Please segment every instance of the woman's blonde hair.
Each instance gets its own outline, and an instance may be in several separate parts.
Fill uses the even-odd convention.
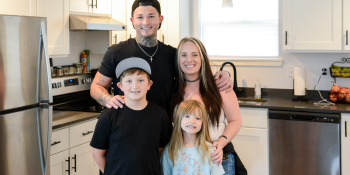
[[[195,100],[189,100],[181,103],[180,104],[177,109],[174,120],[174,125],[168,151],[170,160],[172,161],[174,166],[177,161],[179,150],[181,154],[184,143],[184,136],[183,131],[181,127],[181,122],[184,116],[193,114],[197,111],[201,117],[202,121],[202,125],[201,130],[197,133],[196,142],[197,146],[196,146],[198,154],[201,155],[202,164],[207,156],[211,157],[210,156],[210,152],[209,147],[206,142],[210,142],[209,129],[209,122],[208,115],[203,104]]]

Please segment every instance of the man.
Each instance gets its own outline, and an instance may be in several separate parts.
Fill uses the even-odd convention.
[[[161,14],[160,3],[156,0],[135,0],[132,7],[132,16],[130,19],[137,34],[136,37],[112,46],[107,50],[100,67],[92,83],[90,93],[93,98],[102,105],[108,108],[122,108],[124,103],[124,99],[122,91],[117,86],[119,80],[115,75],[115,69],[119,62],[130,57],[139,57],[144,59],[151,65],[152,73],[153,86],[147,94],[147,100],[148,100],[162,107],[168,111],[172,92],[172,87],[175,74],[175,65],[176,49],[157,40],[157,30],[159,29],[164,18]],[[227,74],[222,72],[217,72],[215,77],[220,79],[217,83],[220,90],[225,90],[230,91],[232,88],[232,82]],[[110,95],[106,89],[113,80],[115,96]]]

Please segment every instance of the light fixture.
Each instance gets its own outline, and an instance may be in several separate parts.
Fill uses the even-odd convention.
[[[222,7],[233,7],[233,5],[232,0],[223,0],[222,3]]]

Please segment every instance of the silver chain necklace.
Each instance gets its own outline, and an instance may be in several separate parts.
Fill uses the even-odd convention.
[[[151,56],[146,53],[141,47],[138,43],[137,40],[136,42],[139,47],[146,55],[150,57],[151,63],[153,59],[153,57],[157,52],[159,43],[158,45],[157,43],[157,48],[153,55]]]

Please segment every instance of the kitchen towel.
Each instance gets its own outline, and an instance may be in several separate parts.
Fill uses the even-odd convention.
[[[297,66],[295,67],[294,68],[294,95],[297,96],[305,96],[306,86],[306,74],[305,67],[301,66]]]

